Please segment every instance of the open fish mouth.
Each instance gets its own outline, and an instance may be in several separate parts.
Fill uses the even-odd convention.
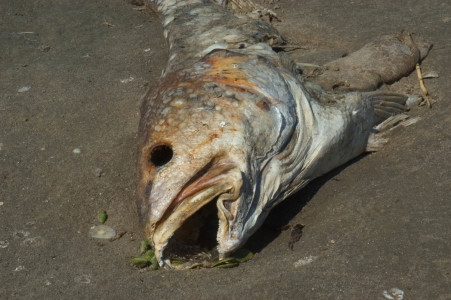
[[[155,224],[154,228],[148,235],[155,249],[155,254],[161,266],[172,266],[171,259],[180,259],[188,261],[212,261],[218,258],[217,246],[221,241],[221,234],[227,231],[230,222],[233,218],[232,211],[233,204],[238,197],[241,184],[241,174],[235,164],[228,162],[210,162],[191,179],[172,201],[161,219]]]

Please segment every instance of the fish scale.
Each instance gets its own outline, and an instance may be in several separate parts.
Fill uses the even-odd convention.
[[[153,246],[160,265],[171,267],[169,244],[178,244],[176,232],[181,228],[190,238],[202,235],[200,228],[190,224],[200,224],[202,217],[195,214],[209,203],[215,200],[219,227],[215,238],[219,257],[225,257],[242,246],[259,227],[274,206],[315,178],[350,160],[365,151],[374,126],[390,116],[404,111],[405,96],[391,93],[371,92],[334,93],[325,91],[315,83],[305,81],[296,70],[295,64],[288,56],[274,51],[273,47],[283,44],[283,40],[273,27],[262,21],[234,15],[223,7],[206,0],[158,0],[153,2],[159,11],[170,51],[168,64],[157,84],[149,90],[142,102],[139,132],[137,207],[146,237]],[[197,222],[186,222],[197,217]]]
[[[250,19],[240,16],[235,15],[208,0],[195,0],[177,1],[161,1],[149,2],[156,4],[161,17],[164,30],[164,34],[169,46],[169,61],[165,73],[191,65],[214,49],[222,49],[237,50],[245,48],[250,45],[269,42],[273,44],[283,44],[283,40],[276,30],[263,21]]]

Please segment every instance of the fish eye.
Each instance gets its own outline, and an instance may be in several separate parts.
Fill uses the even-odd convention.
[[[154,166],[159,167],[163,166],[169,162],[172,159],[173,155],[173,151],[170,145],[165,144],[161,144],[156,146],[151,150],[149,160]]]

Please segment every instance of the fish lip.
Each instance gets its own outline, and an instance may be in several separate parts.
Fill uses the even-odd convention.
[[[161,267],[165,265],[170,266],[169,259],[164,256],[164,251],[170,239],[174,234],[184,223],[188,218],[208,203],[216,199],[220,201],[221,195],[238,194],[235,192],[229,193],[236,190],[236,182],[227,178],[232,170],[237,169],[236,163],[228,161],[223,161],[215,162],[211,161],[200,170],[201,174],[199,172],[195,175],[196,179],[187,183],[173,199],[161,218],[155,223],[146,225],[146,234],[154,248],[156,257]]]

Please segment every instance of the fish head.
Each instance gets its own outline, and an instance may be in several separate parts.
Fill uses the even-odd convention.
[[[217,103],[199,103],[199,99],[191,102],[181,97],[169,102],[152,117],[142,140],[139,157],[138,168],[139,179],[137,205],[139,214],[144,227],[146,237],[154,247],[161,264],[163,260],[163,253],[172,237],[174,248],[174,243],[197,245],[200,238],[206,239],[200,230],[209,231],[210,244],[215,238],[218,227],[218,214],[226,224],[232,216],[226,207],[239,198],[242,184],[242,171],[246,165],[244,145],[245,141],[238,116],[230,112],[220,112],[225,107],[218,107]],[[203,218],[215,216],[217,224],[211,224],[213,229],[205,228]],[[211,202],[215,202],[216,206],[210,205],[209,211],[203,211],[204,216],[193,217],[188,221],[194,214]],[[175,106],[170,103],[177,102]]]
[[[260,192],[263,169],[271,170],[267,163],[262,163],[262,156],[268,161],[268,152],[276,153],[274,145],[282,142],[268,103],[261,103],[251,91],[242,86],[231,86],[205,76],[200,80],[189,72],[179,73],[173,75],[168,74],[145,97],[142,108],[139,135],[137,206],[146,237],[153,247],[160,265],[169,264],[170,251],[199,248],[217,249],[219,257],[224,257],[240,247],[255,230],[267,213],[264,206],[276,193],[277,185],[269,192]],[[264,182],[275,181],[271,178]]]

